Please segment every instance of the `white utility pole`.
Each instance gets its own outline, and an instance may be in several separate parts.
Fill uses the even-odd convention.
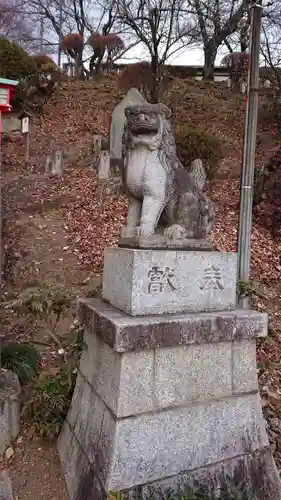
[[[251,3],[250,8],[251,17],[250,34],[249,64],[248,71],[247,100],[244,135],[243,158],[242,171],[240,189],[240,206],[239,215],[238,238],[237,244],[238,250],[238,281],[249,282],[250,270],[251,236],[252,220],[253,191],[256,148],[256,141],[258,110],[259,74],[260,39],[262,10],[262,0]],[[247,307],[247,300],[242,300],[241,307]]]

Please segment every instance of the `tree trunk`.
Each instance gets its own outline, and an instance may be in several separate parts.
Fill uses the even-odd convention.
[[[206,47],[204,50],[204,60],[203,79],[206,80],[213,80],[214,74],[214,70],[215,60],[217,52],[217,49],[213,47]]]
[[[75,77],[80,79],[84,79],[84,70],[83,63],[82,52],[76,55],[75,66]]]
[[[159,63],[158,59],[158,55],[153,55],[151,61],[152,80],[151,97],[151,101],[154,105],[154,103],[158,103],[159,96],[158,87],[158,63]]]

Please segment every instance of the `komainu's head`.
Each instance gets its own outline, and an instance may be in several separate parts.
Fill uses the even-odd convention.
[[[124,145],[129,148],[133,148],[139,145],[144,145],[151,149],[155,149],[160,147],[167,129],[170,131],[170,125],[169,120],[171,116],[170,110],[163,104],[148,104],[134,105],[126,106],[125,112],[126,120],[124,130]]]

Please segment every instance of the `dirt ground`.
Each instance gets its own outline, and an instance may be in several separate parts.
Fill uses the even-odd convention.
[[[9,472],[12,483],[14,495],[14,500],[68,500],[68,496],[59,458],[56,449],[55,444],[43,443],[39,440],[32,440],[25,438],[20,444],[16,444],[15,449],[15,453],[11,459],[9,465]]]
[[[4,222],[5,264],[1,291],[3,303],[1,309],[1,331],[14,340],[22,341],[33,340],[44,343],[44,334],[23,318],[19,319],[5,308],[14,297],[28,287],[37,285],[46,279],[62,283],[70,289],[75,297],[81,296],[100,283],[100,276],[80,265],[77,255],[71,251],[67,243],[67,235],[61,210],[77,199],[67,195],[57,194],[56,188],[61,181],[65,188],[71,180],[66,178],[62,181],[50,180],[43,174],[26,170],[22,176],[19,172],[4,167],[3,178],[3,210],[7,218]],[[46,443],[30,437],[23,427],[23,435],[13,445],[14,454],[8,464],[13,487],[15,500],[68,500],[67,492],[55,443]],[[42,354],[42,368],[47,369],[57,362],[55,349],[40,347]],[[73,310],[63,323],[63,327],[66,331],[73,321],[75,313],[75,301],[74,299]],[[48,192],[44,201],[42,194],[46,188]],[[55,191],[52,195],[52,186]]]

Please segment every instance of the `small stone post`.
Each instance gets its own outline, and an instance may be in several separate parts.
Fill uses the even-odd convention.
[[[45,165],[45,174],[49,175],[51,171],[52,159],[52,157],[49,153],[46,158]]]
[[[0,335],[0,372],[1,374],[2,362],[2,349],[5,338],[5,336],[4,335]]]
[[[102,139],[100,135],[95,134],[93,137],[93,146],[94,158],[97,159],[100,155],[101,145],[101,141]]]
[[[1,458],[13,439],[18,435],[20,428],[20,402],[19,398],[20,390],[20,386],[17,375],[10,371],[2,369],[1,360],[2,346],[5,337],[1,334],[0,339],[0,461]]]
[[[63,173],[64,154],[62,150],[58,150],[51,154],[47,155],[45,165],[45,173],[48,175],[52,176],[61,177]]]
[[[30,135],[31,119],[30,115],[26,115],[28,116],[23,116],[21,122],[22,120],[22,132],[25,138],[25,163],[27,163],[29,159],[30,155]]]
[[[107,180],[109,178],[110,170],[110,155],[108,150],[101,150],[100,152],[100,156],[99,175],[99,179],[103,181]]]
[[[59,177],[61,177],[63,173],[63,152],[62,150],[58,150],[54,152],[52,165],[51,170],[52,175]]]

